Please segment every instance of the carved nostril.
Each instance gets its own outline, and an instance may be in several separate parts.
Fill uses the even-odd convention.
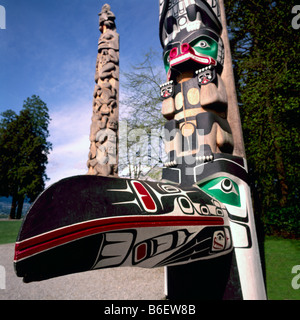
[[[178,53],[178,52],[177,48],[173,48],[170,52],[170,58],[173,59],[176,57],[177,57]]]
[[[191,48],[189,44],[187,43],[185,43],[181,45],[181,52],[184,53],[184,54],[189,52]]]

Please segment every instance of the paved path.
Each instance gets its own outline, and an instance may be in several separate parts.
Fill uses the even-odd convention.
[[[51,300],[87,300],[160,300],[165,299],[164,292],[164,268],[151,269],[133,268],[115,268],[98,270],[74,274],[47,280],[40,282],[35,282],[27,284],[23,283],[22,279],[17,277],[14,272],[13,264],[14,244],[7,245],[0,245],[0,266],[5,267],[5,285],[6,289],[1,289],[3,286],[3,273],[0,267],[0,300],[42,300],[46,299]]]

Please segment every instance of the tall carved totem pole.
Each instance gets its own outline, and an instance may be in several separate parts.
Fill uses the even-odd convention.
[[[223,1],[213,0],[160,0],[160,12],[159,27],[160,39],[163,50],[163,59],[167,75],[167,82],[161,86],[161,96],[163,100],[162,112],[167,121],[165,126],[167,133],[166,148],[169,158],[163,173],[163,178],[184,185],[197,185],[203,190],[225,206],[228,212],[234,250],[232,254],[213,260],[202,261],[184,266],[167,267],[168,296],[174,298],[199,297],[211,299],[217,296],[227,299],[266,299],[265,293],[249,187],[247,181],[247,170],[241,126],[234,88],[234,81],[230,74],[232,70],[230,51],[226,27],[225,11]],[[227,284],[224,277],[227,272],[228,276]],[[200,289],[202,293],[196,292]]]
[[[87,164],[89,169],[88,174],[92,175],[111,176],[117,176],[118,170],[118,129],[119,107],[118,103],[119,93],[119,36],[116,31],[115,16],[112,12],[109,5],[105,4],[99,14],[99,29],[101,33],[98,44],[98,52],[96,66],[95,81],[96,83],[94,91],[92,123],[90,131],[90,146],[89,159]]]
[[[166,119],[165,130],[165,143],[168,160],[164,165],[162,181],[142,181],[117,177],[118,83],[118,36],[115,30],[115,17],[108,5],[104,5],[100,14],[100,30],[102,34],[99,41],[90,139],[91,143],[88,164],[90,174],[66,178],[52,185],[39,196],[27,213],[16,242],[14,262],[16,274],[26,282],[37,281],[73,273],[105,268],[126,266],[148,268],[165,267],[166,296],[170,299],[266,299],[248,180],[247,167],[242,142],[241,126],[233,88],[228,81],[228,74],[232,73],[226,30],[222,27],[220,7],[218,0],[160,0],[159,30],[167,81],[161,85],[162,113]]]

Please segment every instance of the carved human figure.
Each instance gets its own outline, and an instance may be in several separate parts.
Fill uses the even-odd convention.
[[[160,38],[163,49],[163,59],[168,81],[161,86],[161,96],[163,100],[162,113],[168,121],[165,127],[170,134],[166,142],[166,150],[169,156],[168,167],[176,164],[185,157],[192,156],[195,161],[209,161],[213,159],[213,154],[222,152],[233,153],[233,142],[231,130],[227,120],[227,98],[225,86],[222,77],[222,73],[224,58],[224,49],[221,37],[222,27],[219,18],[218,2],[195,0],[188,1],[180,0],[160,1]]]

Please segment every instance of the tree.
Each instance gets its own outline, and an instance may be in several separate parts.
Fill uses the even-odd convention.
[[[299,103],[300,75],[299,49],[300,45],[299,32],[293,29],[291,24],[292,18],[291,12],[292,6],[288,1],[281,0],[277,1],[267,0],[251,1],[229,0],[225,2],[227,21],[231,38],[231,46],[234,68],[248,163],[256,211],[266,214],[274,209],[279,210],[289,207],[298,206],[300,174],[300,163],[299,159],[300,143],[299,121],[300,117]]]
[[[0,163],[0,175],[1,179],[0,188],[0,195],[8,197],[9,196],[8,181],[8,177],[10,173],[10,163],[14,161],[14,158],[12,150],[13,140],[15,136],[14,134],[10,134],[10,132],[15,132],[16,128],[17,114],[12,110],[8,110],[0,114],[2,117],[0,124],[0,156],[1,154]]]
[[[154,177],[158,174],[154,169],[161,165],[163,156],[161,139],[162,131],[165,121],[161,112],[160,85],[167,80],[163,69],[161,56],[157,53],[150,49],[146,54],[143,61],[131,67],[130,71],[122,72],[124,79],[122,87],[125,92],[121,101],[121,105],[120,120],[121,124],[120,137],[120,158],[119,162],[120,168],[120,172],[127,176],[135,179],[150,176]]]
[[[46,167],[48,160],[48,155],[52,147],[51,143],[47,140],[49,136],[48,127],[50,120],[47,105],[37,96],[34,95],[25,101],[19,115],[11,110],[8,110],[1,114],[0,131],[0,148],[1,152],[0,165],[0,182],[1,184],[0,195],[5,196],[12,196],[12,203],[10,217],[12,219],[21,217],[22,210],[25,197],[32,203],[39,193],[43,191],[45,187],[45,181],[47,180]]]

